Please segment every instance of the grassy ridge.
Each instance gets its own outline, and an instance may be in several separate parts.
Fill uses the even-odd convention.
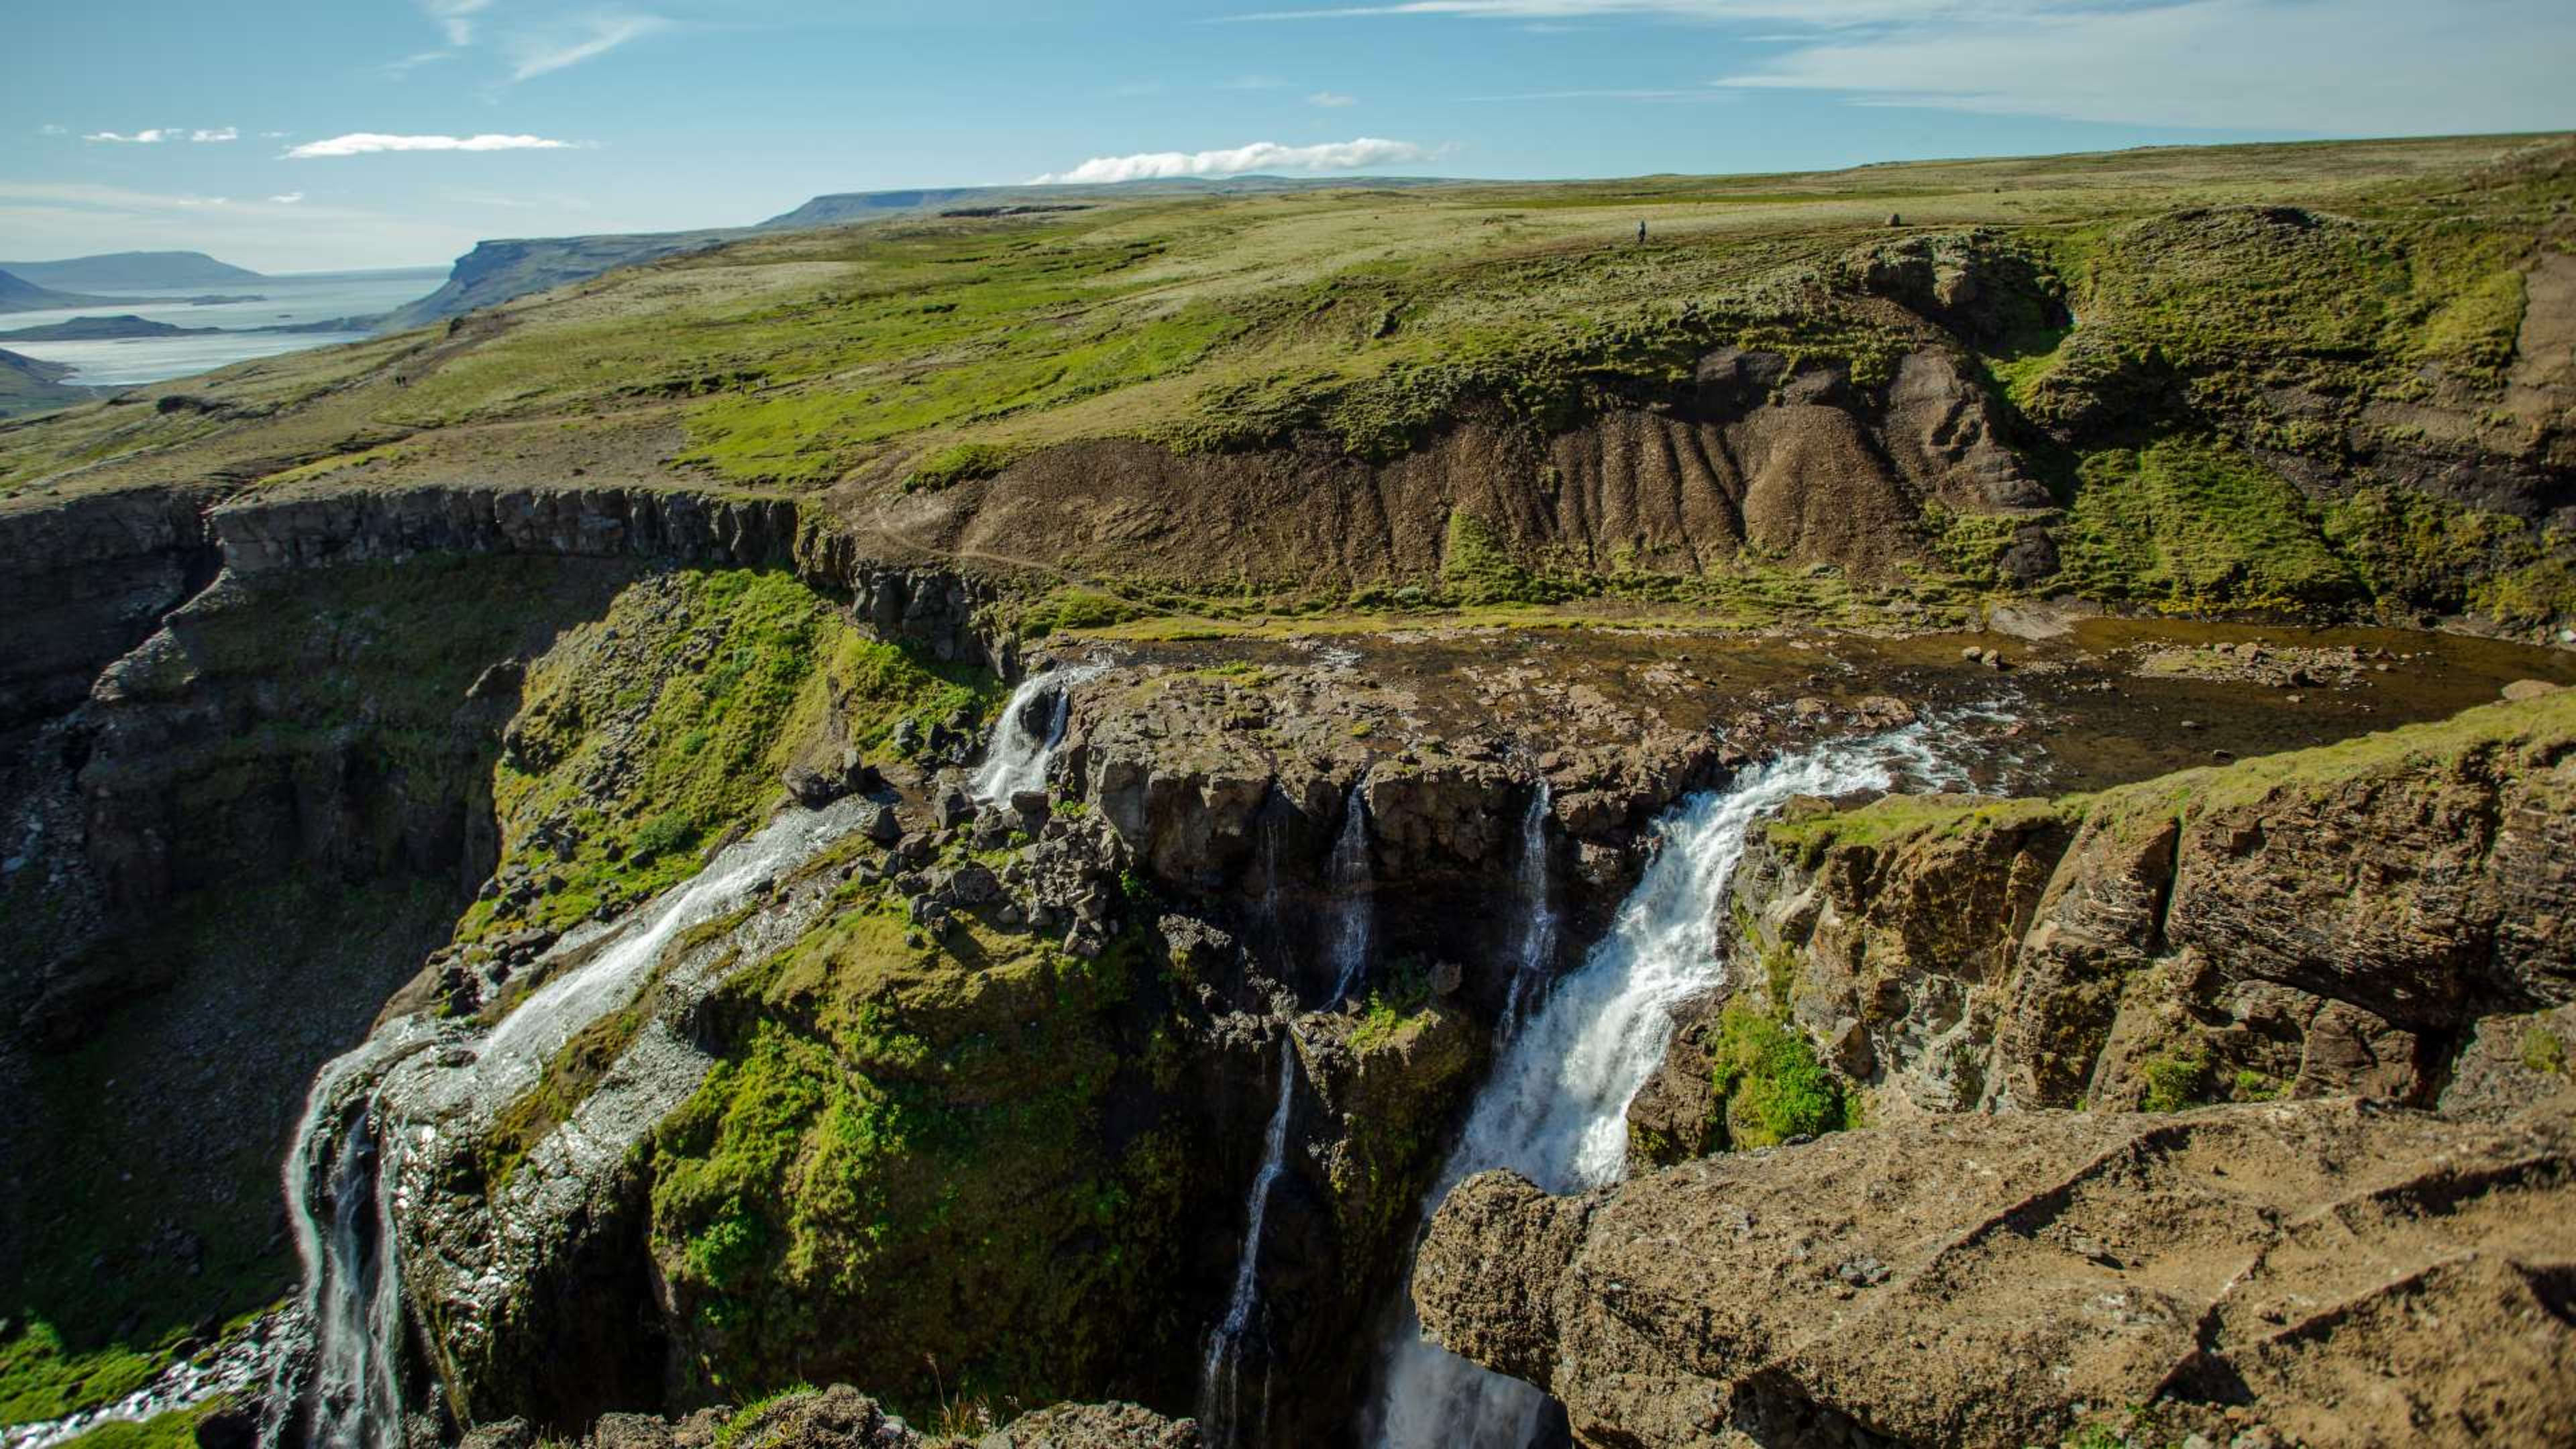
[[[1299,446],[1392,460],[1468,415],[1548,432],[1600,408],[1668,403],[1708,349],[1739,344],[1839,363],[1866,387],[1911,348],[1959,350],[1990,377],[2014,443],[2058,486],[2065,511],[2048,518],[2066,567],[2036,587],[2172,608],[2480,610],[2522,628],[2576,611],[2564,534],[2504,538],[2506,513],[2438,505],[2464,517],[2431,526],[2344,504],[2345,484],[2387,453],[2429,456],[2391,471],[2403,480],[2541,445],[2506,389],[2533,259],[2569,244],[2560,209],[2576,199],[2576,150],[2545,137],[2180,150],[1882,167],[1813,175],[1342,191],[1174,201],[1108,197],[1046,216],[924,218],[756,238],[638,268],[402,339],[232,370],[171,411],[94,407],[0,436],[0,490],[237,470],[270,486],[325,489],[458,475],[554,480],[608,458],[650,480],[875,499],[969,486],[1057,443],[1117,437],[1198,453]],[[1446,594],[1403,603],[1451,607],[1631,596],[1725,614],[1729,599],[1696,600],[1697,562],[1657,558],[1580,577],[1489,528],[1437,571],[1388,581]],[[2011,536],[1988,518],[1929,519],[1920,603],[1958,602],[2007,585],[1996,567]],[[1886,285],[1893,253],[1919,241],[1939,260],[1974,251],[2012,261],[1961,298]],[[1203,578],[1158,581],[1184,595],[1209,594],[1266,566],[1222,540]],[[2007,273],[2066,301],[2078,326],[2012,292]],[[1161,610],[1109,578],[1066,581]]]

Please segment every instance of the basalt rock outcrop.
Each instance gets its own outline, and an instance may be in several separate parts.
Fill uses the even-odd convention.
[[[2422,726],[2055,802],[1893,797],[1853,809],[1813,800],[1754,839],[1732,885],[1732,980],[1684,1015],[1660,1075],[1629,1110],[1640,1175],[1623,1187],[1560,1200],[1500,1175],[1470,1181],[1441,1209],[1413,1282],[1426,1325],[1453,1350],[1555,1392],[1585,1444],[2048,1443],[2134,1409],[2152,1434],[2246,1444],[2470,1443],[2559,1436],[2575,1418],[2565,1221],[2576,1129],[2568,1062],[2576,700],[2557,690]],[[1861,1129],[1648,1170],[1725,1144],[1715,1050],[1737,1011],[1780,1023],[1851,1103]]]
[[[2562,691],[2315,751],[2243,762],[2061,802],[1893,799],[1854,812],[1795,814],[1754,842],[1733,884],[1735,989],[1770,993],[1882,1115],[2048,1107],[2134,1108],[2233,1099],[2360,1094],[2429,1106],[2482,1019],[2547,1010],[2576,995],[2576,693]],[[1667,1063],[1666,1081],[1683,1083],[1704,1061],[1684,1051]]]
[[[1509,1173],[1471,1178],[1437,1212],[1412,1289],[1429,1333],[1475,1361],[1544,1386],[1565,1404],[1577,1442],[1600,1446],[2029,1445],[2099,1430],[2245,1446],[2552,1443],[2576,1420],[2576,1135],[2564,1079],[2557,1097],[2496,1125],[2469,1125],[2364,1100],[2237,1104],[2172,1116],[2058,1112],[1938,1117],[1683,1165],[1577,1198],[1551,1198]]]

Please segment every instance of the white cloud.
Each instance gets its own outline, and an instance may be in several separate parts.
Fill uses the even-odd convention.
[[[1358,99],[1351,95],[1329,91],[1321,91],[1308,96],[1307,100],[1310,105],[1322,108],[1342,108],[1358,105]]]
[[[474,28],[474,16],[490,7],[492,0],[422,0],[422,8],[440,25],[450,47],[460,47],[472,43]]]
[[[589,144],[527,135],[484,134],[471,136],[424,135],[395,135],[375,133],[351,133],[294,146],[284,154],[287,159],[329,158],[393,152],[492,152],[496,151],[578,149]]]
[[[652,15],[607,13],[590,17],[579,32],[567,34],[513,36],[510,46],[513,81],[523,81],[592,59],[630,41],[670,28],[670,22]]]
[[[39,127],[39,134],[47,136],[58,137],[68,135],[68,128],[56,123],[47,123]]]
[[[240,133],[237,128],[228,126],[217,128],[149,128],[130,133],[103,131],[84,135],[84,141],[126,144],[153,144],[182,140],[198,143],[218,143],[238,140]],[[61,134],[60,128],[48,127],[45,134]]]
[[[294,205],[302,202],[305,198],[305,193],[298,191],[269,196],[268,200],[273,203],[281,205]]]
[[[413,70],[423,66],[456,59],[460,53],[454,50],[434,50],[415,53],[384,64],[380,69],[387,75],[394,78],[403,78]]]
[[[2460,0],[2434,7],[2411,0],[2344,0],[2327,11],[2301,0],[2193,0],[2109,10],[2058,0],[2046,15],[1967,17],[1809,43],[1754,70],[1721,79],[1727,87],[1836,92],[1865,104],[1926,107],[2137,125],[2376,135],[2553,129],[2571,122],[2566,77],[2576,73],[2576,14],[2560,0]]]
[[[1169,152],[1093,158],[1067,171],[1039,177],[1031,184],[1083,184],[1194,177],[1221,177],[1268,171],[1326,172],[1425,161],[1436,156],[1436,150],[1415,143],[1374,138],[1361,138],[1346,142],[1299,146],[1260,142],[1234,148],[1187,153]]]

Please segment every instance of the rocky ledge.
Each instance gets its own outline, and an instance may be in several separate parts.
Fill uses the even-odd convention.
[[[1543,1385],[1566,1404],[1577,1440],[1594,1445],[2021,1445],[2058,1442],[2093,1425],[2149,1425],[2149,1442],[2272,1445],[2542,1443],[2561,1435],[2575,1413],[2576,1100],[2565,1094],[2499,1125],[2469,1127],[2429,1114],[2352,1100],[2216,1107],[2178,1116],[2060,1113],[1934,1118],[1778,1150],[1711,1158],[1577,1198],[1551,1198],[1509,1173],[1470,1179],[1441,1208],[1417,1264],[1413,1297],[1437,1340],[1490,1367]]]

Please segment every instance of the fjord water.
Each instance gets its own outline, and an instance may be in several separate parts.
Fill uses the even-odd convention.
[[[1434,1207],[1468,1175],[1495,1168],[1512,1168],[1549,1192],[1566,1193],[1615,1182],[1624,1174],[1627,1105],[1664,1057],[1673,1007],[1723,981],[1722,897],[1753,827],[1793,797],[1889,789],[1903,775],[1924,783],[1944,782],[1950,773],[1931,750],[1929,726],[1917,725],[1873,738],[1827,744],[1750,770],[1724,789],[1691,796],[1663,819],[1656,856],[1585,963],[1560,981],[1506,1045],[1426,1203]],[[1491,1373],[1426,1341],[1408,1293],[1382,1354],[1380,1398],[1364,1410],[1366,1437],[1388,1449],[1469,1446],[1479,1449],[1522,1449],[1532,1435],[1545,1397],[1530,1384]]]
[[[1270,1200],[1282,1173],[1295,1094],[1298,1053],[1293,1037],[1282,1034],[1275,1103],[1266,1130],[1263,1158],[1247,1198],[1246,1231],[1224,1316],[1211,1335],[1202,1368],[1199,1407],[1202,1436],[1211,1449],[1227,1449],[1238,1443],[1261,1444],[1263,1437],[1258,1422],[1246,1436],[1241,1379],[1245,1345],[1255,1325],[1260,1302],[1259,1264]],[[1267,1419],[1267,1384],[1257,1400],[1256,1419]]]
[[[272,276],[220,288],[162,289],[113,289],[112,295],[136,302],[0,314],[0,332],[40,327],[84,317],[130,315],[185,328],[217,328],[218,332],[182,336],[91,341],[0,341],[0,348],[40,360],[69,363],[78,370],[65,381],[84,386],[126,386],[186,376],[249,360],[366,338],[365,329],[312,332],[266,332],[251,329],[296,326],[386,313],[434,291],[447,275],[443,268],[412,268],[400,270]],[[263,300],[192,306],[186,298],[200,295],[258,296]]]

